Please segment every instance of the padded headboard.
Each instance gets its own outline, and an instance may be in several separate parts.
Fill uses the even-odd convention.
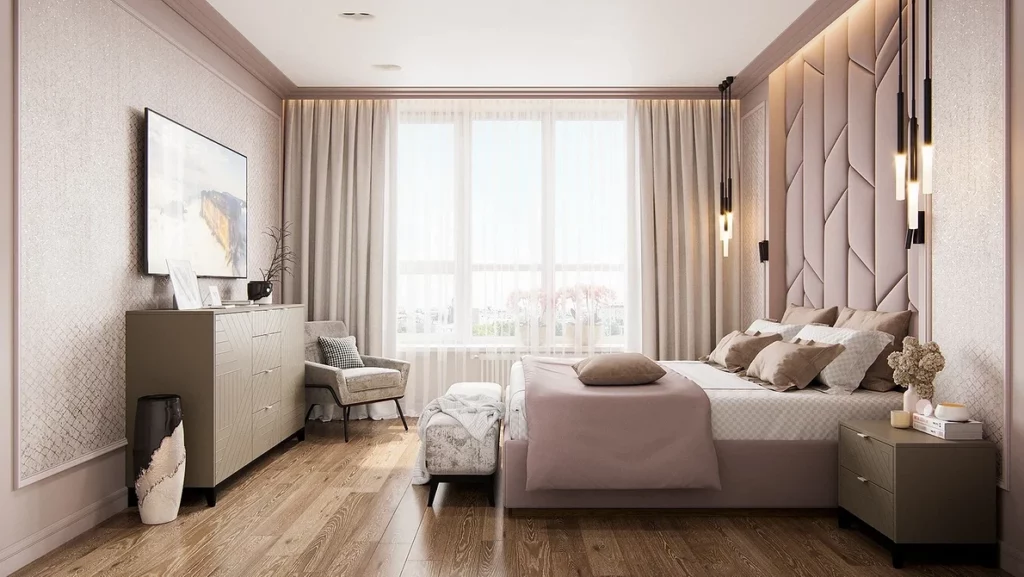
[[[846,306],[859,309],[892,311],[916,309],[909,295],[915,274],[908,275],[908,253],[904,245],[906,229],[906,205],[895,200],[893,156],[896,145],[897,20],[898,0],[862,0],[785,64],[786,194],[786,277],[788,302],[817,307]]]

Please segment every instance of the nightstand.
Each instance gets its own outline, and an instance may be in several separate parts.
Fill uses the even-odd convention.
[[[893,567],[901,567],[906,554],[924,553],[929,549],[949,552],[953,546],[989,565],[998,565],[996,449],[989,441],[948,441],[910,429],[894,429],[885,421],[845,421],[839,427],[839,526],[846,529],[859,520],[882,535],[891,552]]]

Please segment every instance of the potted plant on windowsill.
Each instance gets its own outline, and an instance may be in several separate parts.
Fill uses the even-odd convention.
[[[548,295],[541,288],[532,290],[516,290],[509,295],[507,303],[507,310],[511,312],[515,320],[518,345],[526,347],[544,347],[546,343],[546,314],[551,303]]]
[[[564,341],[567,345],[575,346],[579,334],[580,346],[585,347],[598,345],[603,335],[603,327],[600,315],[601,310],[615,299],[615,294],[613,290],[603,285],[578,284],[559,290],[558,297],[559,308],[565,308],[567,317],[564,323]]]
[[[283,227],[272,226],[262,233],[274,239],[275,247],[270,266],[266,269],[259,269],[264,279],[260,281],[250,281],[247,286],[248,299],[259,304],[272,304],[273,281],[282,281],[285,274],[291,273],[291,267],[294,263],[294,253],[286,243],[287,238],[291,236],[290,223],[285,223]]]

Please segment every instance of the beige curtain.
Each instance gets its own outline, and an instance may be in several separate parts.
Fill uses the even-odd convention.
[[[721,331],[722,291],[721,249],[718,241],[718,202],[721,131],[719,102],[704,100],[684,101],[640,100],[634,103],[637,143],[637,167],[636,188],[642,303],[641,350],[652,358],[667,360],[691,360],[710,353]],[[738,196],[739,180],[734,176],[734,199]]]
[[[293,247],[296,259],[293,275],[285,280],[284,295],[289,301],[306,304],[309,320],[344,320],[364,354],[380,355],[382,351],[383,325],[382,321],[387,210],[388,144],[392,103],[388,101],[360,100],[354,101],[286,101],[285,108],[284,191],[284,220],[291,224]]]

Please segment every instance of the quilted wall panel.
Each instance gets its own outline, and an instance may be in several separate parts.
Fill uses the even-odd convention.
[[[937,0],[933,7],[934,42],[933,67],[935,95],[934,116],[936,152],[935,193],[932,198],[932,338],[942,347],[948,363],[936,382],[937,399],[967,404],[974,418],[984,421],[986,437],[997,443],[1006,455],[1005,439],[1006,343],[1006,229],[1006,84],[992,80],[1006,78],[1006,3],[1002,0]]]
[[[172,292],[166,279],[141,275],[142,146],[144,139],[144,107],[151,107],[248,156],[249,269],[254,278],[273,252],[273,244],[260,232],[281,219],[279,170],[280,118],[257,104],[112,0],[21,0],[20,5],[20,297],[18,433],[19,437],[19,484],[35,481],[65,465],[95,456],[122,444],[125,438],[124,311],[169,306]],[[216,281],[224,298],[245,298],[245,281]]]
[[[915,307],[908,291],[908,254],[903,245],[906,229],[904,204],[895,200],[892,156],[895,149],[898,0],[862,0],[785,64],[786,196],[786,277],[788,302],[816,307],[847,306],[859,309],[894,311]]]

